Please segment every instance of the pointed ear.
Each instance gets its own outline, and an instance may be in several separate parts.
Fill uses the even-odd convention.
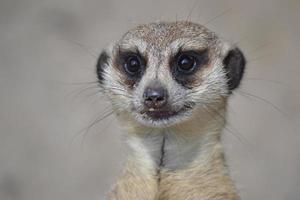
[[[108,54],[104,51],[102,51],[98,59],[96,69],[97,74],[99,83],[102,84],[104,79],[104,69],[108,64],[109,58]]]
[[[246,60],[243,54],[240,49],[236,47],[236,48],[229,50],[223,61],[223,64],[226,71],[226,73],[228,80],[228,87],[230,91],[231,91],[237,88],[238,87],[243,76],[246,63]]]

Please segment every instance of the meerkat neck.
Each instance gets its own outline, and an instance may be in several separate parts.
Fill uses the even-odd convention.
[[[220,146],[220,134],[225,123],[224,118],[215,116],[211,118],[188,123],[182,125],[169,128],[157,129],[137,129],[134,134],[129,134],[127,141],[131,150],[130,153],[129,159],[133,161],[138,165],[145,170],[150,169],[180,170],[189,168],[200,163],[209,164],[213,155],[218,154],[223,154],[222,149]]]

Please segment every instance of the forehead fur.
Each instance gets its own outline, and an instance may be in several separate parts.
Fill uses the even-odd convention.
[[[183,21],[185,22],[171,22],[169,23],[165,22],[153,23],[141,25],[135,28],[128,31],[119,42],[119,45],[126,48],[133,48],[135,47],[144,52],[148,47],[161,49],[167,46],[177,48],[188,48],[192,49],[194,48],[209,47],[211,48],[215,46],[218,40],[216,34],[209,30],[205,27],[201,25],[190,22]]]

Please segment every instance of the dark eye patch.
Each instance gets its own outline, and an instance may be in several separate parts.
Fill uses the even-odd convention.
[[[180,83],[184,85],[186,85],[193,81],[196,77],[195,76],[196,72],[204,66],[209,62],[209,51],[208,49],[204,49],[202,50],[191,50],[183,51],[181,50],[171,59],[170,64],[171,69],[174,79]]]
[[[119,50],[117,57],[117,64],[119,71],[121,71],[124,76],[126,80],[126,83],[132,86],[134,84],[141,78],[145,70],[146,66],[146,60],[138,50],[133,51],[131,50]]]

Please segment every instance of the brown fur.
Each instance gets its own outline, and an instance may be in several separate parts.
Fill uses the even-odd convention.
[[[114,190],[109,194],[108,199],[113,200],[152,200],[156,199],[156,198],[158,191],[158,185],[157,180],[153,171],[148,171],[148,173],[142,172],[138,166],[137,167],[135,163],[128,163],[122,175],[116,184]]]

